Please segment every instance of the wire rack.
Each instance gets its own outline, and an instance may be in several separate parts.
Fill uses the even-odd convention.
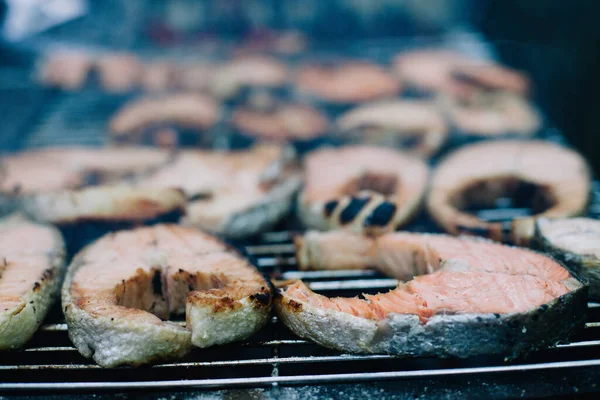
[[[183,359],[147,367],[104,369],[79,354],[68,339],[67,328],[58,309],[54,310],[26,349],[3,353],[0,359],[0,391],[18,391],[53,390],[66,391],[159,389],[164,390],[177,390],[195,388],[267,387],[272,390],[293,385],[337,384],[351,382],[398,381],[458,377],[504,376],[509,373],[518,373],[525,379],[530,373],[560,370],[564,373],[577,374],[577,369],[600,368],[600,304],[590,302],[588,320],[584,329],[573,342],[533,353],[529,357],[508,362],[501,357],[474,357],[465,359],[401,358],[385,355],[349,355],[330,350],[294,336],[274,317],[265,328],[247,341],[208,349],[196,349]],[[394,288],[398,281],[383,276],[372,270],[310,271],[298,271],[295,267],[294,247],[291,241],[294,231],[275,231],[263,234],[244,247],[254,258],[258,268],[275,279],[303,279],[314,291],[332,296],[352,296],[361,293],[373,293]],[[600,182],[595,182],[591,210],[594,217],[600,216]],[[423,214],[412,226],[411,230],[433,230]],[[510,208],[499,211],[504,218],[510,214]],[[484,215],[493,216],[493,210],[484,210]],[[516,215],[522,210],[513,210]]]
[[[0,394],[37,394],[48,391],[60,392],[62,396],[84,396],[88,393],[141,392],[141,398],[183,392],[185,397],[194,391],[207,390],[228,397],[228,391],[242,388],[254,390],[261,398],[278,397],[300,398],[317,397],[378,397],[382,394],[422,395],[425,389],[433,397],[449,395],[453,397],[493,395],[499,397],[562,395],[566,396],[600,390],[596,385],[600,372],[600,304],[590,303],[586,327],[571,343],[535,352],[526,358],[506,362],[501,356],[458,359],[421,358],[400,358],[384,355],[350,355],[327,349],[295,336],[274,317],[266,327],[245,342],[205,349],[195,349],[183,359],[147,367],[104,369],[79,354],[68,338],[67,327],[58,306],[54,308],[31,342],[23,350],[0,353]],[[99,96],[95,90],[68,95],[46,90],[16,98],[23,103],[9,102],[14,105],[14,132],[29,132],[4,138],[3,149],[26,149],[55,145],[102,145],[107,117],[126,100],[126,96]],[[398,283],[372,270],[324,271],[297,271],[292,240],[297,224],[291,219],[278,229],[241,244],[254,259],[258,268],[274,279],[303,279],[314,291],[331,296],[351,296],[388,290]],[[527,215],[528,210],[507,206],[488,210],[478,210],[479,217],[492,221],[509,221],[512,217]],[[412,231],[435,232],[437,227],[422,213],[407,229]],[[594,182],[589,213],[591,217],[600,218],[600,182]],[[563,141],[560,133],[548,128],[543,135],[547,140]],[[27,99],[35,106],[27,116],[22,110]],[[15,87],[15,93],[26,93]]]

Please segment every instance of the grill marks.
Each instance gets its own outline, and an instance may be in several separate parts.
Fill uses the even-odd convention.
[[[363,208],[365,206],[369,203],[371,199],[370,197],[362,198],[357,198],[353,197],[343,210],[340,214],[339,219],[340,223],[344,225],[354,220]]]
[[[396,205],[392,203],[387,202],[383,202],[376,207],[365,219],[365,226],[386,226],[393,217],[397,209]]]
[[[300,217],[307,227],[317,229],[343,229],[371,234],[375,234],[395,229],[410,218],[419,207],[427,184],[428,176],[427,166],[418,158],[389,149],[375,146],[362,145],[333,149],[325,148],[312,153],[306,158],[305,179],[305,187],[300,199]]]

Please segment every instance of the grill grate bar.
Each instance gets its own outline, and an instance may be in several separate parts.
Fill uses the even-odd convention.
[[[415,363],[424,369],[414,370],[410,362],[405,366],[402,360],[389,355],[346,355],[328,350],[315,352],[313,342],[295,338],[273,317],[273,324],[249,341],[225,346],[215,352],[196,350],[181,362],[173,362],[151,366],[158,380],[147,381],[142,369],[114,369],[108,375],[127,382],[105,382],[101,367],[79,356],[66,337],[67,325],[63,323],[47,324],[41,327],[39,335],[35,342],[46,346],[27,349],[10,354],[13,365],[0,365],[0,371],[6,371],[7,376],[22,374],[26,380],[19,383],[0,382],[0,390],[39,390],[150,389],[155,388],[164,390],[196,387],[271,386],[274,390],[280,385],[370,381],[386,379],[402,379],[472,374],[504,373],[563,368],[600,367],[600,359],[591,359],[600,348],[600,322],[588,322],[581,341],[558,345],[556,349],[544,351],[540,361],[552,360],[551,354],[555,356],[553,361],[527,364],[504,365],[501,361],[484,366],[464,368],[427,360],[425,364]],[[384,278],[375,270],[296,271],[295,249],[292,240],[298,232],[290,231],[265,232],[245,247],[248,254],[257,257],[258,268],[280,279],[305,279],[314,291],[350,291],[391,289],[397,285],[397,280]],[[106,114],[125,98],[98,99],[95,94],[87,93],[78,96],[62,95],[55,99],[54,112],[47,114],[37,126],[36,134],[25,139],[25,147],[37,147],[52,144],[101,144],[106,124]],[[482,218],[501,221],[529,214],[526,209],[499,206],[498,210],[481,210]],[[346,362],[348,368],[340,371],[365,371],[360,362],[374,361],[374,365],[385,365],[384,360],[392,360],[393,368],[384,372],[370,372],[331,374],[333,364]],[[200,379],[194,368],[207,368],[238,367],[234,378]],[[593,200],[590,206],[590,215],[600,215],[600,182],[593,182]],[[423,231],[438,231],[425,216],[409,229]],[[63,382],[40,382],[52,370],[56,370]],[[79,114],[86,115],[91,111],[101,110],[99,114],[86,119],[85,124],[80,124]],[[600,304],[591,302],[589,306],[595,316]],[[127,379],[119,373],[123,370],[132,377]],[[192,373],[186,376],[185,369],[191,369]],[[44,342],[46,336],[52,340]],[[291,371],[299,371],[290,376]]]
[[[48,332],[67,331],[67,323],[58,323],[56,324],[50,324],[42,325],[38,330]],[[299,341],[295,340],[282,340],[278,341],[271,341],[257,342],[260,344],[266,344],[266,345],[275,343],[275,342],[283,344],[292,344]],[[600,322],[589,322],[585,324],[585,328],[600,328]],[[600,308],[600,303],[588,303],[588,308]],[[185,322],[181,321],[171,321],[177,323],[181,326],[185,326]],[[273,317],[272,323],[277,323],[277,318]],[[36,351],[33,349],[27,349],[23,351]],[[325,282],[319,282],[320,284]],[[369,287],[363,287],[366,289]],[[49,348],[54,348],[52,347],[46,347]]]
[[[296,266],[296,261],[295,257],[281,258],[270,257],[268,258],[261,258],[257,260],[258,268],[269,268],[283,266],[283,267],[292,266]]]
[[[290,243],[285,243],[283,244],[256,245],[245,246],[246,251],[251,255],[275,254],[290,253],[294,254],[295,250],[295,245]]]
[[[148,389],[167,389],[199,387],[246,386],[277,384],[312,384],[317,383],[360,382],[393,379],[424,378],[431,378],[439,376],[450,376],[484,374],[534,371],[558,369],[590,367],[600,367],[600,360],[591,360],[552,362],[533,364],[482,367],[418,370],[360,373],[286,376],[264,377],[230,378],[220,379],[186,380],[119,382],[61,382],[39,383],[0,383],[0,390],[85,390]]]
[[[357,361],[387,360],[397,358],[391,355],[359,355],[345,354],[330,356],[300,356],[280,357],[277,350],[272,358],[264,358],[239,360],[188,362],[161,364],[154,365],[149,368],[177,368],[210,367],[238,366],[251,365],[274,364],[315,363]],[[68,370],[78,370],[101,369],[103,368],[95,364],[37,364],[33,365],[0,365],[0,370],[59,370],[63,369]],[[557,349],[596,346],[600,345],[600,340],[577,342],[566,344],[560,344],[556,346]],[[59,348],[41,348],[27,351],[39,351],[52,349],[47,351],[76,351],[76,348],[63,347]],[[293,344],[308,344],[308,341],[298,340]],[[278,345],[282,341],[276,341],[274,349],[278,349]]]
[[[336,278],[345,278],[366,277],[370,277],[377,276],[378,272],[374,270],[322,270],[317,271],[287,271],[282,274],[283,279],[313,279]]]
[[[385,278],[385,279],[356,280],[344,281],[334,281],[312,282],[308,283],[308,286],[313,290],[336,290],[359,289],[376,289],[395,288],[398,284],[398,280]]]

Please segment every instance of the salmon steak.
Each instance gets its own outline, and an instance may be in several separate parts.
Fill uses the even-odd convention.
[[[287,84],[289,77],[289,72],[287,66],[275,58],[265,56],[254,55],[250,56],[242,56],[234,59],[227,63],[220,65],[214,72],[209,83],[209,92],[218,99],[230,99],[240,94],[244,89],[261,89],[266,90],[280,88]]]
[[[587,287],[576,279],[557,261],[529,250],[511,247],[478,238],[457,238],[445,235],[406,233],[391,233],[374,238],[339,231],[309,233],[298,241],[298,252],[303,254],[302,263],[322,268],[373,267],[387,275],[401,280],[396,288],[386,293],[350,298],[330,298],[314,293],[300,280],[282,289],[275,301],[277,315],[294,333],[330,348],[353,353],[379,353],[407,356],[467,357],[478,355],[499,354],[514,357],[567,340],[584,325],[587,300]]]
[[[16,214],[0,220],[0,350],[20,348],[31,339],[44,319],[50,307],[58,296],[65,268],[65,246],[60,233],[53,227],[31,222],[21,215]]]
[[[38,69],[37,78],[39,82],[44,85],[72,91],[81,89],[85,85],[94,64],[92,57],[83,52],[67,51],[63,51],[50,55],[40,65]]]
[[[250,236],[270,228],[290,211],[294,197],[301,185],[301,178],[296,165],[294,152],[291,148],[275,145],[264,144],[255,146],[247,150],[228,152],[193,150],[179,152],[173,162],[149,175],[137,183],[137,187],[145,189],[177,188],[183,191],[187,199],[186,215],[181,222],[190,225],[231,238]]]
[[[544,251],[562,261],[568,268],[589,281],[589,298],[596,301],[600,301],[600,219],[581,218],[560,218],[554,219],[540,218],[535,221],[535,232],[532,247]]]
[[[467,83],[476,84],[490,90],[501,90],[524,96],[530,91],[531,81],[522,72],[485,61],[476,59],[454,51],[443,49],[428,49],[405,52],[396,56],[393,62],[393,69],[400,79],[409,87],[428,92],[440,93],[456,93],[461,91]]]
[[[517,227],[519,220],[513,220],[513,229],[500,222],[490,222],[480,219],[470,211],[484,208],[495,207],[497,199],[510,198],[515,206],[528,208],[534,216],[554,218],[567,217],[578,215],[586,211],[590,189],[590,172],[584,159],[574,151],[553,143],[538,141],[505,140],[480,143],[463,147],[444,158],[436,167],[427,201],[428,212],[439,225],[452,234],[466,233],[485,236],[500,241],[512,241],[518,244],[533,234]]]
[[[253,109],[249,107],[241,107],[235,110],[232,115],[232,125],[243,134],[259,138],[281,142],[285,141],[300,140],[309,140],[324,135],[329,127],[329,122],[327,118],[317,110],[311,107],[299,104],[285,104],[264,110],[258,109]]]
[[[344,229],[356,232],[377,233],[393,230],[407,222],[419,209],[427,186],[429,173],[427,165],[419,158],[386,148],[362,145],[337,148],[325,148],[310,153],[305,160],[304,187],[298,199],[298,208],[301,221],[308,228],[321,230]]]
[[[99,149],[76,147],[66,148],[51,148],[8,155],[0,159],[0,168],[2,172],[0,180],[0,192],[4,209],[18,208],[36,220],[58,224],[68,224],[84,221],[131,221],[140,222],[183,211],[186,199],[179,189],[171,188],[150,189],[133,187],[130,182],[134,177],[148,173],[166,164],[171,159],[168,153],[150,149],[139,148],[133,149]]]
[[[128,53],[110,53],[101,56],[96,60],[95,67],[100,85],[105,91],[119,93],[133,90],[138,87],[142,78],[144,72],[142,63],[135,55]]]
[[[459,95],[449,95],[441,94],[438,98],[438,104],[450,121],[461,133],[474,136],[489,137],[505,135],[531,136],[538,132],[542,124],[541,117],[526,98],[513,93],[498,91],[473,90]]]
[[[427,158],[435,154],[446,141],[448,134],[448,128],[443,117],[431,101],[404,100],[369,103],[351,110],[341,115],[336,122],[336,129],[343,139],[347,137],[353,141],[368,144],[376,144],[399,148],[416,155]]]
[[[157,129],[174,126],[193,130],[196,136],[196,141],[200,141],[200,136],[215,124],[220,116],[219,105],[209,96],[197,93],[173,93],[164,95],[143,97],[127,103],[112,116],[108,124],[109,128],[109,136],[112,142],[119,144],[143,143],[147,134]]]
[[[272,293],[268,282],[249,262],[216,238],[190,228],[173,225],[156,225],[108,234],[86,247],[74,257],[68,270],[62,292],[62,304],[68,327],[69,337],[83,356],[93,358],[100,366],[137,365],[181,357],[188,353],[192,346],[207,347],[244,339],[262,327],[270,314]],[[186,313],[186,327],[167,320],[170,315]]]
[[[322,101],[334,104],[348,104],[393,97],[401,91],[401,85],[399,80],[386,70],[378,65],[364,62],[353,61],[339,64],[323,64],[307,65],[299,69],[295,82],[297,91],[305,96],[310,96]]]

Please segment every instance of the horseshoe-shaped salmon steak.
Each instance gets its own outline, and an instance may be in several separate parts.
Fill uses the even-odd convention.
[[[355,353],[382,353],[413,356],[465,357],[484,354],[503,354],[512,357],[566,340],[585,323],[587,288],[553,259],[531,251],[473,238],[456,238],[444,235],[404,233],[393,233],[376,238],[354,237],[350,233],[337,231],[306,235],[300,245],[299,253],[305,252],[303,262],[323,268],[374,267],[389,276],[409,281],[386,293],[350,298],[330,298],[314,293],[300,281],[283,289],[275,302],[278,316],[296,334],[330,348]],[[353,238],[355,246],[345,246],[340,252],[340,244]]]
[[[106,235],[77,254],[69,268],[62,293],[63,308],[67,321],[70,338],[82,355],[93,358],[100,366],[139,365],[159,360],[183,357],[193,346],[207,347],[246,338],[265,324],[271,308],[271,290],[267,281],[249,262],[215,238],[195,230],[175,225],[156,225]],[[187,329],[166,320],[172,314],[186,312]]]

